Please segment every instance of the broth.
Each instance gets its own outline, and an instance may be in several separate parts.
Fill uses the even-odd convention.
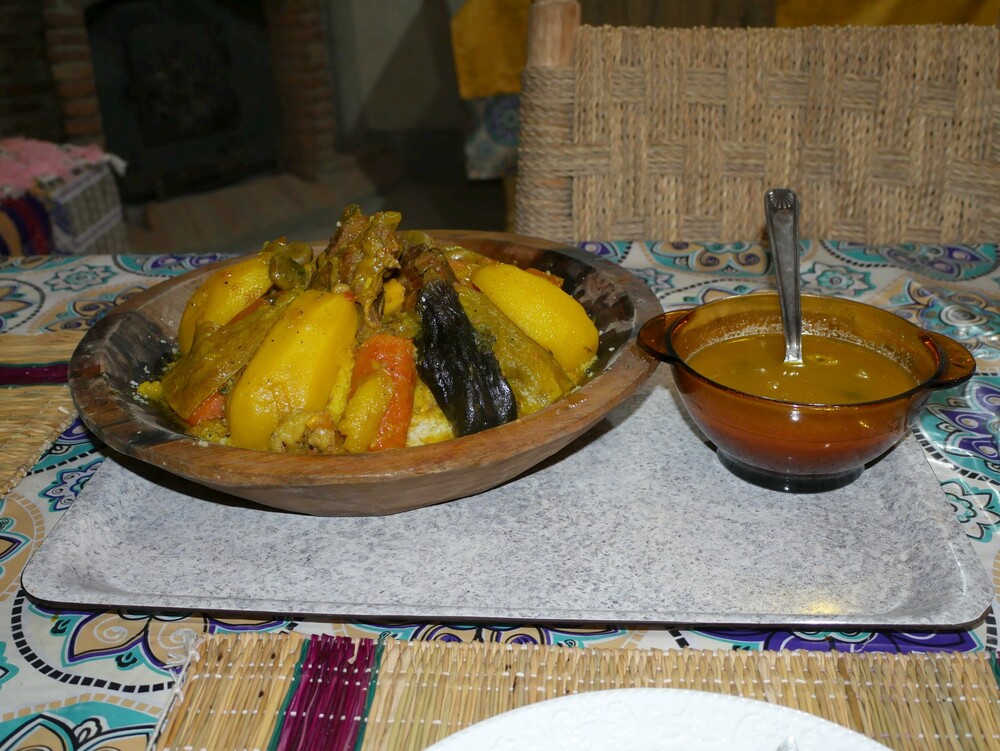
[[[785,401],[815,404],[845,404],[866,402],[891,397],[909,390],[918,385],[917,380],[901,365],[888,357],[858,344],[833,338],[806,334],[802,338],[803,363],[784,363],[784,335],[782,333],[745,336],[710,344],[689,357],[686,362],[696,372],[718,383],[750,394]]]

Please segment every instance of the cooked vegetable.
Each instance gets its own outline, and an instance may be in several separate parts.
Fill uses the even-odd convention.
[[[222,418],[224,414],[225,402],[225,398],[221,392],[215,392],[201,403],[188,418],[188,422],[192,425],[197,425],[207,420],[216,420]]]
[[[506,315],[527,335],[550,351],[566,372],[577,382],[584,377],[586,368],[596,356],[599,342],[599,333],[581,304],[557,286],[542,278],[510,264],[495,263],[478,268],[472,275],[472,282]]]
[[[390,279],[384,283],[383,294],[383,317],[390,317],[401,310],[405,298],[406,290],[402,283],[396,279]]]
[[[443,280],[451,283],[456,281],[455,275],[446,257],[439,247],[432,245],[408,245],[400,255],[400,281],[408,291],[403,305],[415,306],[416,296],[424,285],[435,280]]]
[[[310,246],[283,238],[266,243],[261,252],[211,276],[191,295],[181,323],[179,355],[158,380],[138,385],[136,397],[165,404],[195,438],[261,450],[316,453],[367,452],[433,443],[495,427],[538,410],[564,396],[582,380],[596,352],[598,335],[582,306],[561,290],[562,279],[536,270],[522,270],[460,246],[441,246],[426,232],[397,232],[400,216],[396,211],[367,215],[354,204],[345,210],[329,243],[317,257]]]
[[[412,230],[397,232],[404,246],[404,254],[409,253],[414,248],[432,248],[441,256],[441,260],[449,266],[451,271],[450,275],[460,282],[467,284],[473,271],[480,266],[496,262],[489,257],[458,245],[448,245],[439,247],[432,236],[425,232]]]
[[[312,248],[306,243],[297,242],[289,243],[280,240],[270,242],[265,245],[265,252],[272,252],[268,268],[270,280],[278,289],[303,289],[309,286],[315,267]]]
[[[350,362],[349,354],[354,346],[358,320],[354,303],[343,294],[307,289],[298,294],[287,307],[278,321],[274,324],[234,385],[227,401],[226,417],[230,431],[230,441],[236,446],[266,450],[272,433],[285,415],[297,412],[315,412],[323,410],[331,395],[339,369]]]
[[[411,339],[380,332],[363,342],[356,351],[352,383],[352,390],[357,394],[363,381],[374,374],[383,373],[388,379],[387,391],[390,397],[385,407],[375,438],[366,445],[364,450],[380,450],[406,447],[407,434],[413,412],[414,388],[417,379],[414,346]]]
[[[271,435],[268,447],[270,451],[281,452],[317,451],[323,453],[336,453],[343,444],[343,437],[338,431],[334,420],[326,410],[317,412],[294,412],[283,417]]]
[[[440,408],[433,394],[423,380],[418,379],[414,391],[413,417],[407,435],[407,446],[415,446],[431,444],[449,440],[455,437],[454,427]]]
[[[178,332],[178,346],[182,354],[188,353],[192,345],[196,329],[201,323],[225,324],[255,300],[261,297],[272,285],[268,270],[271,257],[271,252],[262,252],[215,272],[193,293],[184,310]]]
[[[492,340],[492,349],[498,360],[502,372],[517,398],[518,414],[523,417],[551,404],[573,388],[572,381],[550,352],[529,337],[493,304],[484,294],[464,285],[456,285],[455,289],[458,294],[462,307],[481,336]]]
[[[423,285],[416,304],[423,330],[416,341],[418,356],[417,367],[419,375],[433,393],[438,404],[455,428],[456,435],[463,436],[501,425],[517,418],[517,404],[512,390],[502,373],[498,362],[489,345],[479,337],[464,311],[453,285],[444,279],[436,279]]]
[[[339,431],[345,436],[344,448],[353,454],[368,451],[379,435],[379,428],[387,412],[393,395],[391,378],[384,371],[375,370],[362,379],[350,400],[338,427]]]
[[[164,397],[167,405],[183,419],[190,422],[193,414],[204,401],[220,390],[246,366],[287,304],[291,302],[293,295],[287,294],[276,299],[273,303],[259,306],[253,311],[222,326],[214,327],[206,323],[199,327],[200,333],[191,350],[163,375],[162,382]]]

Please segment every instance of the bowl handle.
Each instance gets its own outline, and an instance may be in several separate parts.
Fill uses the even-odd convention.
[[[957,385],[969,379],[974,373],[976,369],[976,361],[970,352],[961,344],[949,337],[934,332],[924,331],[942,355],[942,364],[941,371],[926,384],[932,388],[943,388]]]
[[[679,361],[679,358],[669,342],[669,332],[676,321],[691,311],[690,307],[663,313],[648,320],[641,328],[638,335],[638,340],[641,346],[660,360],[669,361]]]

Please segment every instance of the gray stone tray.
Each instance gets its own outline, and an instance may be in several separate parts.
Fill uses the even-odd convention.
[[[109,458],[37,550],[23,574],[23,586],[34,598],[53,603],[150,609],[213,610],[358,618],[699,624],[942,627],[963,625],[979,619],[992,602],[992,584],[954,516],[918,443],[909,437],[847,488],[816,495],[789,495],[751,487],[724,470],[677,405],[668,370],[662,366],[646,387],[599,426],[544,465],[506,485],[477,496],[388,517],[324,518],[290,515],[219,495],[140,465]]]

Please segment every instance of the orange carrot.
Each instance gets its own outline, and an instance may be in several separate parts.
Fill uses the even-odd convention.
[[[206,420],[222,418],[224,414],[225,398],[221,393],[217,391],[203,401],[192,413],[186,420],[192,426],[196,425]]]
[[[252,313],[264,304],[265,298],[262,296],[252,302],[234,316],[230,321],[231,322],[238,321]]]
[[[388,375],[392,383],[393,394],[385,415],[381,421],[376,439],[369,450],[380,450],[405,447],[409,424],[412,416],[414,391],[416,380],[415,354],[413,342],[406,338],[384,333],[380,333],[371,337],[360,345],[356,353],[351,387],[352,393],[362,381],[376,369],[381,367]]]

